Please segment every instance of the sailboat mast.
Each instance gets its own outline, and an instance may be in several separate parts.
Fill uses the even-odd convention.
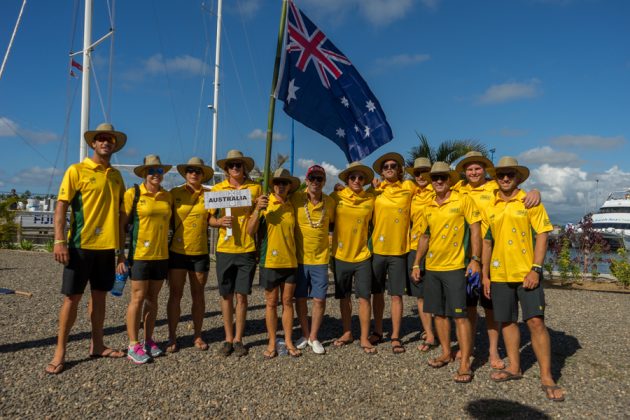
[[[220,62],[221,31],[222,23],[222,0],[218,0],[217,15],[216,47],[215,48],[215,63],[214,86],[213,118],[212,147],[212,168],[216,170],[216,149],[217,143],[218,121],[218,116],[219,84]]]
[[[26,0],[23,0],[23,2],[19,13],[18,18],[13,31],[10,41],[5,54],[4,58],[0,67],[0,79],[2,78],[8,58],[10,52],[16,35],[18,29],[21,21],[24,9],[26,5]]]
[[[90,80],[91,60],[90,58],[92,46],[91,36],[92,28],[92,12],[93,0],[85,0],[84,33],[82,70],[82,94],[81,117],[81,130],[79,143],[80,145],[80,161],[83,161],[87,156],[87,144],[84,140],[84,133],[89,130],[90,96]]]

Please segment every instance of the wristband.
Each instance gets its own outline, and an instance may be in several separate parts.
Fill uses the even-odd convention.
[[[542,268],[542,266],[538,264],[532,264],[533,267]]]
[[[414,265],[413,264],[412,269],[420,269],[420,266],[418,265]]]
[[[67,240],[63,239],[61,240],[54,240],[54,245],[61,244],[67,244]]]
[[[481,261],[480,257],[479,257],[475,255],[473,255],[472,257],[471,255],[471,260],[480,263]]]

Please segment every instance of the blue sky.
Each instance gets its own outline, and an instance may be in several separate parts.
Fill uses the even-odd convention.
[[[630,2],[622,0],[485,0],[297,0],[297,4],[359,69],[384,108],[395,139],[364,160],[369,164],[382,153],[395,150],[405,155],[417,142],[415,131],[425,134],[433,144],[452,139],[475,139],[496,150],[495,158],[511,154],[533,170],[525,188],[539,188],[554,223],[572,222],[601,203],[611,189],[630,188]],[[111,121],[130,138],[116,162],[137,165],[147,153],[158,153],[164,162],[178,164],[197,154],[210,162],[211,114],[215,32],[214,1],[141,0],[130,2],[116,1]],[[28,3],[5,72],[0,82],[0,141],[1,147],[0,192],[12,189],[55,194],[64,168],[78,159],[80,79],[69,78],[69,51],[82,49],[83,1],[79,1],[76,32],[73,19],[75,1]],[[231,0],[224,3],[218,158],[234,147],[242,150],[262,166],[272,72],[281,0]],[[329,188],[346,164],[343,154],[332,142],[296,123],[295,175],[303,176],[310,162],[322,163],[329,171]],[[0,50],[4,56],[22,0],[0,1]],[[106,111],[108,107],[109,42],[103,43],[94,54],[94,64]],[[274,153],[289,153],[291,122],[277,103]],[[94,40],[106,32],[110,24],[105,0],[95,0]],[[91,128],[106,119],[93,82]]]

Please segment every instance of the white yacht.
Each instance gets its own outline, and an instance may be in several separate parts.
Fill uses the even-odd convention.
[[[623,191],[616,191],[611,193],[602,205],[598,212],[592,215],[593,228],[599,232],[614,246],[623,246],[630,251],[630,188]]]

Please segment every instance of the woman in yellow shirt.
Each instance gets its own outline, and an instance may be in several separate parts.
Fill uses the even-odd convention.
[[[264,353],[265,358],[270,359],[278,356],[275,346],[278,320],[277,311],[279,292],[282,300],[282,322],[287,350],[290,356],[297,357],[301,356],[301,352],[294,346],[291,335],[293,324],[293,301],[296,283],[297,258],[294,232],[296,223],[294,209],[288,198],[289,194],[297,190],[300,184],[299,179],[291,176],[287,169],[279,169],[274,172],[271,182],[273,192],[270,196],[262,195],[257,198],[255,208],[247,224],[247,232],[252,237],[257,233],[261,239],[260,252],[260,283],[265,289],[266,313],[265,319],[269,338],[268,346]]]
[[[172,165],[163,165],[158,155],[147,155],[142,164],[134,169],[134,173],[144,179],[143,183],[127,190],[124,195],[124,211],[120,218],[121,239],[124,237],[124,232],[128,222],[133,222],[128,260],[130,265],[131,297],[127,312],[127,331],[129,339],[128,359],[137,364],[144,364],[164,353],[157,345],[152,338],[157,312],[157,299],[164,280],[168,273],[168,238],[172,201],[171,194],[161,187],[164,174],[169,171]],[[140,343],[138,335],[141,313],[144,321],[144,340]],[[126,272],[124,256],[119,258],[117,273]]]
[[[193,342],[195,347],[200,350],[208,350],[208,345],[201,336],[205,307],[204,291],[208,276],[209,268],[208,239],[208,222],[209,214],[204,203],[204,192],[210,190],[201,185],[212,179],[214,172],[212,168],[205,165],[203,160],[198,157],[192,157],[187,163],[177,165],[178,173],[187,181],[184,185],[173,188],[170,192],[173,199],[173,234],[169,249],[169,297],[167,307],[167,313],[169,332],[169,341],[165,351],[171,353],[179,351],[177,340],[177,327],[181,312],[180,306],[187,275],[189,279],[192,302],[191,311],[194,331]]]

